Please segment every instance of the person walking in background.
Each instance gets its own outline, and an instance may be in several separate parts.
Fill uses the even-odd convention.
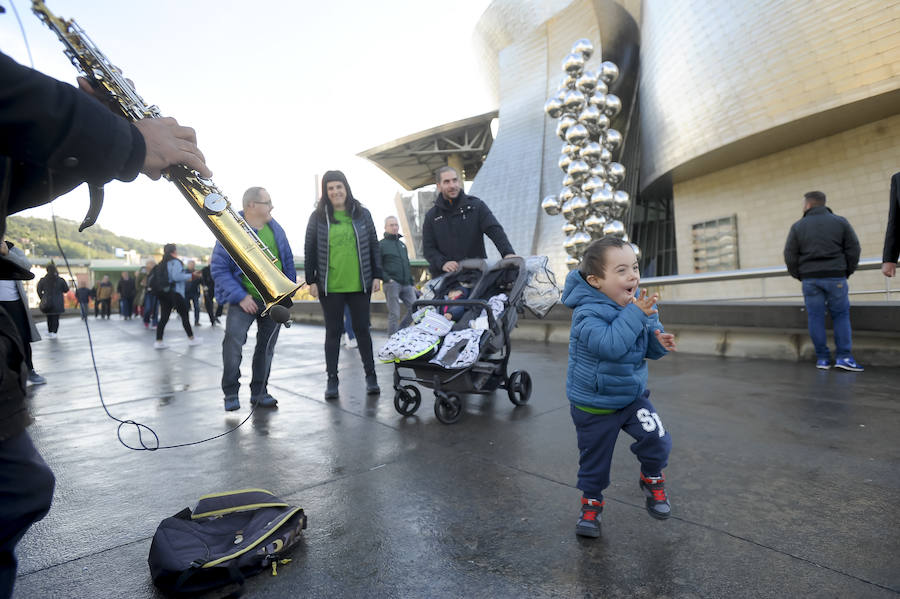
[[[896,268],[900,254],[900,171],[892,176],[890,189],[888,221],[886,227],[883,255],[882,272],[886,277],[894,277],[896,273]]]
[[[130,275],[129,271],[122,271],[120,279],[117,284],[117,292],[119,296],[119,307],[120,315],[126,320],[131,320],[133,305],[136,293],[135,280]]]
[[[93,291],[86,284],[82,284],[77,287],[75,293],[81,313],[81,317],[84,321],[87,319],[89,311],[89,306]]]
[[[14,321],[23,345],[24,353],[24,361],[28,371],[28,382],[35,385],[46,384],[46,379],[35,371],[32,359],[31,343],[39,341],[41,337],[36,327],[27,304],[27,294],[21,280],[0,280],[0,306]],[[24,252],[8,240],[1,240],[0,245],[0,255],[11,261],[25,271],[30,271],[31,264]]]
[[[340,171],[328,171],[323,175],[321,194],[317,207],[309,219],[305,240],[305,279],[311,295],[319,300],[325,319],[325,350],[327,381],[325,399],[338,398],[338,362],[345,306],[349,307],[361,359],[364,367],[367,395],[380,393],[375,370],[370,330],[370,310],[371,292],[380,290],[382,277],[381,259],[376,230],[370,213],[353,195],[345,175]]]
[[[195,277],[199,277],[199,273],[190,273],[184,268],[184,264],[177,256],[177,247],[173,242],[164,246],[164,257],[156,271],[158,276],[163,277],[162,290],[158,295],[160,310],[160,318],[156,331],[155,349],[164,349],[169,346],[163,341],[165,328],[173,308],[177,311],[189,341],[188,345],[197,345],[201,342],[199,338],[195,338],[190,322],[187,303],[185,297],[185,284]]]
[[[148,260],[145,266],[146,273],[141,279],[140,288],[143,295],[143,321],[145,328],[151,328],[156,329],[158,325],[158,307],[159,301],[157,296],[149,289],[148,280],[150,272],[152,271],[156,264],[154,260]]]
[[[193,306],[194,322],[194,326],[200,326],[199,316],[200,314],[200,293],[201,277],[199,272],[197,276],[193,276],[196,271],[196,264],[194,260],[191,260],[186,263],[186,271],[192,274],[192,279],[185,284],[185,297],[188,304],[188,311],[189,315]]]
[[[219,324],[219,318],[222,314],[224,305],[220,302],[217,307],[214,306],[215,290],[215,282],[212,276],[210,265],[206,265],[201,271],[201,278],[203,289],[203,293],[205,309],[209,317],[211,325]]]
[[[388,316],[388,336],[411,323],[410,313],[412,306],[416,299],[416,295],[407,248],[404,243],[400,240],[402,236],[399,232],[399,223],[396,217],[390,216],[385,219],[385,230],[383,239],[379,242],[384,276],[384,292]]]
[[[501,256],[512,257],[515,253],[502,227],[486,204],[479,198],[467,195],[463,190],[456,170],[447,166],[437,170],[436,179],[438,193],[433,206],[425,215],[423,223],[423,251],[433,277],[458,270],[460,260],[472,258],[486,258],[484,234],[491,239]]]
[[[64,294],[69,291],[69,286],[58,274],[57,266],[51,262],[47,267],[45,276],[41,278],[37,285],[37,292],[41,302],[41,310],[47,317],[48,338],[56,338],[58,334],[59,322],[59,316],[65,312]],[[46,304],[47,310],[43,309]]]
[[[111,301],[113,292],[113,288],[108,275],[104,275],[100,283],[96,286],[95,293],[95,319],[98,315],[109,320],[111,312]]]
[[[222,347],[223,364],[222,385],[225,412],[239,410],[240,367],[242,359],[242,352],[250,326],[255,322],[257,327],[256,343],[253,355],[250,388],[250,405],[270,408],[277,407],[277,401],[268,391],[267,385],[280,325],[271,318],[262,316],[265,304],[260,294],[219,242],[214,247],[210,263],[211,278],[215,280],[215,288],[219,305],[229,304]],[[292,281],[297,281],[293,253],[283,229],[272,217],[273,204],[269,194],[263,187],[251,187],[245,191],[242,200],[243,208],[241,215],[276,259],[275,265]]]
[[[816,368],[828,370],[832,366],[825,328],[825,313],[827,308],[832,318],[836,348],[834,367],[861,373],[864,369],[853,359],[848,278],[854,273],[858,265],[861,251],[859,242],[854,230],[847,220],[834,214],[826,205],[826,195],[818,190],[804,194],[803,217],[791,226],[784,250],[784,259],[789,273],[801,282],[807,315],[809,332],[817,356]]]

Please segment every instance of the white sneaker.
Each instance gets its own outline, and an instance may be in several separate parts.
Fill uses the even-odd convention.
[[[48,338],[52,339],[57,337],[57,333],[49,332],[47,336],[48,336]]]
[[[356,348],[358,347],[358,343],[355,337],[352,339],[347,339],[349,340],[345,344],[347,348]]]
[[[200,338],[195,336],[194,338],[190,339],[189,338],[188,345],[190,346],[194,346],[202,344],[202,338]]]
[[[154,345],[153,344],[154,349],[164,349],[168,348],[168,343],[167,345],[164,341],[158,340],[156,342],[155,340]]]
[[[341,337],[340,342],[341,345],[346,347],[348,342],[346,333],[342,333]]]

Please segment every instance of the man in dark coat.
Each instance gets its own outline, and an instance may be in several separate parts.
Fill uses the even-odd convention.
[[[827,196],[819,190],[804,194],[803,217],[791,226],[784,251],[784,258],[790,275],[801,280],[808,321],[809,333],[814,346],[817,359],[816,367],[824,370],[832,367],[825,329],[825,312],[827,308],[832,317],[836,347],[834,367],[857,372],[864,370],[852,358],[852,337],[849,311],[850,307],[848,283],[847,279],[857,269],[861,250],[857,236],[847,220],[834,214],[825,205]]]
[[[91,96],[89,84],[84,80],[81,91],[19,64],[0,52],[0,239],[4,234],[6,216],[48,202],[85,182],[99,187],[113,179],[132,181],[140,171],[157,180],[163,169],[179,163],[195,169],[205,178],[211,175],[197,146],[193,130],[180,125],[172,118],[145,119],[133,124],[114,114]],[[25,365],[23,342],[13,321],[5,311],[0,308],[0,599],[11,597],[16,571],[15,546],[33,523],[43,517],[50,507],[55,480],[52,472],[38,453],[25,429],[31,421],[25,401],[25,386],[28,375]],[[32,279],[33,274],[0,256],[0,277],[15,280]]]
[[[894,277],[896,273],[896,268],[900,254],[900,172],[893,174],[891,179],[890,202],[888,221],[886,229],[883,254],[882,273],[887,277]]]
[[[122,271],[120,279],[117,284],[117,292],[119,295],[119,304],[120,316],[126,320],[131,320],[133,305],[136,294],[136,288],[135,281],[128,271]]]
[[[399,223],[396,217],[390,215],[385,221],[385,231],[383,239],[379,242],[384,278],[383,286],[388,315],[388,336],[412,322],[409,313],[416,298],[416,290],[414,286],[407,248],[404,243],[400,240],[402,236],[399,232]]]
[[[423,251],[433,277],[459,269],[459,261],[471,258],[486,258],[484,234],[491,239],[501,256],[508,257],[516,255],[502,227],[484,202],[476,197],[467,195],[462,189],[457,171],[450,167],[442,167],[437,172],[437,197],[434,205],[426,214],[423,224]]]

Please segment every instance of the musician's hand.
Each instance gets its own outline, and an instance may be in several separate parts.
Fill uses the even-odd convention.
[[[248,294],[239,302],[239,304],[242,310],[248,314],[256,314],[258,311],[258,306],[256,302],[252,296]]]
[[[310,295],[314,298],[318,298],[319,294],[319,289],[317,284],[311,284],[313,285],[309,285],[309,291]]]
[[[211,177],[212,173],[206,166],[204,157],[197,146],[195,133],[192,128],[179,125],[175,119],[170,117],[161,118],[145,118],[134,123],[143,136],[146,147],[146,155],[144,164],[141,171],[153,180],[160,179],[161,171],[170,166],[180,164],[197,171],[202,177],[207,178]]]

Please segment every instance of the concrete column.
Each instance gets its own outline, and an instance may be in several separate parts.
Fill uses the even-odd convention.
[[[460,177],[460,181],[465,181],[464,164],[462,158],[459,154],[454,153],[449,155],[447,159],[447,165],[456,170]]]

